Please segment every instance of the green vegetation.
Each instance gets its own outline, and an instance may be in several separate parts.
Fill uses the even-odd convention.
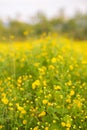
[[[8,24],[5,23],[5,25],[1,20],[0,25],[0,41],[4,41],[8,39],[9,40],[11,38],[17,40],[25,40],[30,38],[31,37],[37,37],[44,33],[48,34],[50,33],[54,33],[54,32],[59,34],[62,35],[69,36],[67,37],[72,38],[78,40],[87,40],[87,14],[83,14],[77,13],[74,17],[70,18],[66,18],[66,16],[61,12],[60,11],[60,15],[56,17],[50,19],[46,19],[48,18],[42,13],[38,13],[35,17],[32,18],[34,19],[31,19],[30,23],[26,23],[20,22],[16,20],[12,20],[8,21]]]

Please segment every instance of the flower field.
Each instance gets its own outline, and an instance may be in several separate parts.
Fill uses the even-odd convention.
[[[87,49],[87,41],[82,42],[70,40],[62,37],[58,37],[54,35],[55,36],[43,36],[37,39],[31,39],[25,42],[17,42],[11,41],[7,43],[1,43],[0,46],[0,129],[3,130],[75,130],[87,130],[87,53],[86,55]]]

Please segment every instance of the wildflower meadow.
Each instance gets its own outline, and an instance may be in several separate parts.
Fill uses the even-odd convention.
[[[46,36],[43,35],[39,38],[32,38],[26,41],[18,42],[13,39],[5,43],[0,43],[0,130],[87,130],[87,41],[80,41],[70,40],[66,38],[54,34]]]

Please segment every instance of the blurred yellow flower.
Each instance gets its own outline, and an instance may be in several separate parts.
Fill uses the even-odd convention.
[[[46,115],[46,113],[47,112],[43,111],[37,116],[42,117]]]
[[[71,90],[70,93],[71,97],[72,96],[75,94],[74,90]]]
[[[61,90],[61,86],[57,85],[58,86],[54,85],[54,89],[57,90]]]
[[[66,127],[70,128],[72,126],[70,125],[72,124],[68,123],[67,122]]]
[[[61,122],[61,124],[64,128],[66,126],[65,122]]]
[[[38,130],[38,126],[37,126],[32,129],[34,130]]]
[[[45,130],[49,130],[49,127],[45,127]]]
[[[27,124],[27,120],[23,120],[23,123],[24,125]]]
[[[4,126],[0,125],[0,129],[4,128],[2,127]]]
[[[8,100],[5,96],[4,98],[3,96],[2,101],[4,104],[8,104]]]
[[[69,66],[70,70],[73,70],[73,66],[71,65]]]
[[[41,81],[37,80],[33,82],[32,85],[32,89],[34,89],[38,86],[40,86],[40,82]]]
[[[58,60],[54,57],[54,58],[51,59],[51,62],[54,63]]]
[[[47,104],[48,103],[48,99],[47,101],[46,99],[42,101],[44,103],[42,104]]]

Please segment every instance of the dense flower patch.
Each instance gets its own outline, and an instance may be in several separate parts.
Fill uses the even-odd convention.
[[[75,130],[86,130],[87,128],[87,59],[86,61],[87,56],[86,52],[87,44],[85,41],[84,43],[78,42],[70,41],[64,38],[59,38],[55,36],[51,37],[48,36],[43,38],[31,40],[26,42],[20,43],[21,42],[15,43],[14,42],[5,44],[0,44],[0,129],[5,130]]]

